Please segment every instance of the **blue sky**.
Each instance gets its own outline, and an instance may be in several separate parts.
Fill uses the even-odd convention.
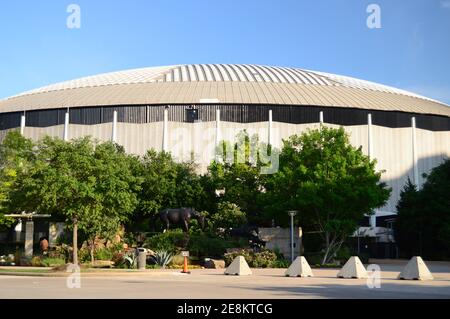
[[[131,68],[188,63],[246,63],[297,67],[351,76],[410,90],[450,104],[450,0],[335,0],[316,0],[312,1],[292,0],[125,0],[73,0],[69,1],[51,0],[2,0],[0,6],[0,99],[48,84],[94,74]],[[81,7],[81,29],[70,29],[66,27],[67,7],[72,2]],[[366,8],[373,2],[381,7],[381,29],[369,29],[366,24],[367,15]]]

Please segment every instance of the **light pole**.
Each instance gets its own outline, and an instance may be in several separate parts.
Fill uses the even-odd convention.
[[[293,210],[292,211],[288,211],[289,217],[290,215],[291,225],[291,235],[290,233],[291,240],[290,244],[291,252],[291,262],[295,261],[294,260],[294,217],[297,213],[297,211]]]

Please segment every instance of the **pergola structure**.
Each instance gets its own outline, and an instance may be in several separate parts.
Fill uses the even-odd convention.
[[[52,216],[48,214],[26,213],[24,212],[20,214],[8,214],[4,216],[16,219],[20,219],[20,223],[24,221],[22,220],[26,220],[25,225],[25,239],[24,243],[25,255],[26,258],[31,258],[33,255],[34,233],[34,218],[49,218]],[[51,226],[50,228],[50,234],[52,233]]]

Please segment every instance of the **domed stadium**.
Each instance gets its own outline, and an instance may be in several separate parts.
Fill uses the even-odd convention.
[[[8,130],[19,128],[25,136],[36,140],[46,135],[58,136],[67,140],[89,135],[99,140],[111,140],[123,146],[128,153],[143,154],[150,148],[174,152],[179,160],[192,158],[198,162],[203,171],[214,156],[215,147],[220,140],[233,140],[238,132],[245,129],[251,134],[258,134],[261,140],[280,148],[282,139],[320,125],[343,126],[349,134],[353,145],[362,147],[364,153],[377,160],[377,169],[384,171],[382,178],[392,189],[391,197],[386,205],[378,210],[371,220],[372,227],[395,213],[400,192],[408,178],[420,186],[424,181],[422,175],[450,156],[450,107],[443,103],[406,91],[349,77],[295,68],[251,65],[221,64],[191,64],[136,69],[91,76],[38,88],[0,101],[0,140]]]

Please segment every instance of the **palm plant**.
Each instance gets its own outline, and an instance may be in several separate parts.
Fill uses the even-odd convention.
[[[171,261],[173,257],[172,253],[168,252],[170,251],[162,250],[157,250],[159,251],[155,251],[155,253],[152,257],[153,261],[162,268],[164,269]]]
[[[134,269],[137,268],[137,256],[135,252],[128,252],[124,257],[124,262],[127,263],[127,264],[130,269]]]

